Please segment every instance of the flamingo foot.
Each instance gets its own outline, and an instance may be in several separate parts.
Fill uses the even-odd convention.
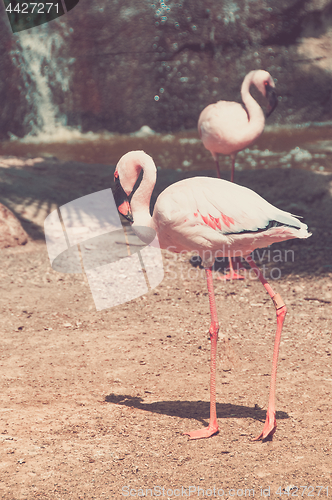
[[[211,437],[213,435],[219,432],[219,428],[217,423],[213,424],[215,425],[209,425],[209,426],[202,429],[196,430],[194,431],[184,432],[183,435],[188,435],[190,440],[192,440]]]
[[[222,276],[218,276],[217,279],[225,281],[236,280],[243,280],[244,278],[245,277],[237,273],[233,270],[229,270],[231,271],[227,274]]]
[[[264,440],[269,438],[272,440],[273,435],[275,432],[277,427],[275,413],[274,411],[268,411],[267,414],[265,424],[263,430],[257,437],[253,439],[253,441]]]

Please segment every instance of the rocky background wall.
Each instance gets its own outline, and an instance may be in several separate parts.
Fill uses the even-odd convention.
[[[326,121],[332,119],[332,0],[180,0],[176,1],[130,0],[80,0],[78,6],[66,15],[46,25],[22,32],[32,37],[45,32],[61,41],[50,48],[49,55],[42,62],[41,72],[46,74],[53,101],[68,125],[94,131],[132,132],[147,124],[156,131],[175,131],[196,126],[198,115],[205,105],[220,99],[240,100],[240,84],[248,71],[260,68],[269,71],[275,80],[280,102],[269,123],[301,123],[309,121]],[[34,80],[26,69],[21,54],[20,34],[12,34],[3,4],[0,0],[0,138],[8,138],[8,132],[20,136],[28,133],[38,91]],[[60,84],[66,78],[66,85]]]

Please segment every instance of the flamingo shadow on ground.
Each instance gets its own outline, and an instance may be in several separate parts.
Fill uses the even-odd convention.
[[[194,419],[206,426],[209,419],[210,405],[209,401],[182,401],[178,400],[174,401],[162,401],[147,403],[144,402],[143,398],[137,396],[109,394],[105,398],[105,402],[111,403],[138,409],[153,413],[184,418]],[[265,422],[266,415],[266,411],[258,407],[249,407],[240,405],[236,405],[228,403],[216,403],[218,419],[235,418],[250,418],[257,421]],[[287,412],[277,411],[276,416],[277,420],[290,418]]]

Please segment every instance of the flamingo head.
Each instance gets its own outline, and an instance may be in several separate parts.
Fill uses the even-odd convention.
[[[276,107],[278,103],[278,98],[275,89],[275,84],[271,76],[267,71],[262,70],[252,71],[252,84],[254,84],[263,96],[267,98],[268,102],[268,110],[266,114],[266,119],[273,112]]]
[[[120,214],[124,216],[129,222],[133,223],[133,218],[131,209],[128,197],[128,194],[122,186],[117,168],[114,173],[114,183],[115,185],[113,193],[117,208]],[[131,190],[129,193],[130,194]]]
[[[149,205],[151,193],[145,191],[152,191],[156,181],[156,167],[151,157],[142,151],[131,151],[122,156],[117,165],[114,174],[115,189],[114,196],[118,210],[128,221],[133,222],[133,217],[129,198],[132,194],[131,202],[134,210],[134,205],[140,204],[145,202],[148,207]],[[133,195],[133,192],[142,170],[145,188],[142,192],[138,187]]]

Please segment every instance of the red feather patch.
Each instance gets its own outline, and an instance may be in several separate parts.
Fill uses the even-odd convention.
[[[221,229],[221,223],[220,218],[217,218],[210,215],[206,216],[201,215],[202,218],[205,224],[206,224],[213,229]],[[221,218],[224,225],[225,225],[229,228],[231,224],[234,224],[234,220],[230,217],[223,214],[221,214]],[[197,217],[199,213],[194,213],[194,216]]]

